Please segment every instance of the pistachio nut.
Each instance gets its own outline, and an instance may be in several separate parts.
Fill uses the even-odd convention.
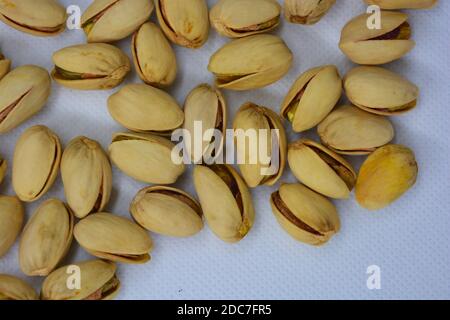
[[[190,48],[199,48],[207,41],[209,33],[209,25],[208,8],[205,0],[192,0],[188,1],[182,0],[155,0],[157,17],[162,30],[171,41],[179,45]]]
[[[366,111],[377,114],[390,116],[404,113],[416,108],[419,91],[417,86],[401,76],[384,68],[367,66],[361,66],[353,69],[347,74],[344,80],[344,86],[346,94],[350,101],[356,106]]]
[[[20,31],[37,36],[54,36],[64,31],[65,29],[67,15],[66,14],[66,9],[56,0],[42,0],[38,1],[32,0],[7,0],[3,1],[0,1],[0,20],[6,24]]]
[[[276,28],[280,22],[281,7],[276,0],[219,0],[212,8],[210,12],[210,18],[211,24],[219,34],[232,38],[239,38],[255,34],[267,32]]]
[[[55,81],[65,87],[82,90],[87,90],[110,89],[119,85],[130,70],[130,62],[128,57],[118,48],[109,44],[99,43],[92,43],[72,46],[64,48],[58,51],[53,54],[53,60],[55,67],[52,72],[52,76]]]
[[[145,83],[160,87],[169,86],[174,82],[177,72],[177,62],[175,52],[162,32],[154,23],[149,22],[142,25],[133,36],[131,47],[135,68],[139,76]]]
[[[289,70],[293,61],[293,54],[282,39],[276,36],[267,34],[260,34],[233,40],[226,44],[212,55],[207,69],[215,75],[218,87],[235,90],[246,90],[264,87],[277,81],[283,77]]]
[[[202,211],[199,203],[188,194],[178,189],[162,186],[146,187],[139,191],[131,203],[130,208],[130,212],[135,221],[140,225],[146,229],[159,234],[176,237],[188,237],[197,234],[203,228]]]
[[[292,23],[303,24],[309,25],[314,24],[321,20],[323,16],[325,16],[334,4],[335,4],[336,0],[285,0],[284,5],[286,21],[287,20]]]
[[[50,188],[53,184],[58,174],[62,151],[61,145],[58,136],[48,128],[42,125],[38,125],[29,128],[22,134],[16,144],[13,160],[12,177],[12,181],[13,187],[17,195],[22,201],[29,202],[35,201],[44,195]]]
[[[341,96],[342,92],[342,81],[335,65],[328,65],[310,69],[304,73],[294,82],[283,102],[281,108],[281,115],[290,121],[295,132],[301,132],[313,128],[323,120],[331,111],[335,107]]]
[[[317,192],[328,197],[339,199],[348,199],[356,181],[357,176],[352,166],[343,158],[334,152],[323,146],[311,140],[305,139],[301,139],[289,145],[288,154],[289,165],[293,174],[297,179],[308,187]]]
[[[74,236],[78,243],[82,247],[89,253],[94,256],[104,259],[126,263],[139,264],[144,263],[150,260],[149,252],[151,251],[153,245],[150,237],[144,229],[127,219],[108,213],[101,212],[90,215],[77,223],[74,229]]]
[[[381,11],[380,15],[381,27],[369,29],[367,24],[370,19],[370,14],[363,14],[354,18],[346,24],[342,31],[339,47],[347,57],[355,63],[359,64],[376,65],[388,63],[400,58],[409,52],[415,46],[415,42],[411,39],[411,27],[408,21],[408,15],[400,12]]]
[[[25,65],[17,68],[5,75],[0,81],[0,133],[5,133],[13,129],[41,110],[44,106],[50,94],[51,88],[51,80],[47,71],[40,67],[32,65]]]
[[[380,147],[389,143],[394,137],[394,129],[392,124],[387,118],[369,113],[350,105],[344,105],[331,112],[320,124],[317,130],[323,144],[337,153],[351,155],[365,155],[370,153]]]
[[[184,136],[184,141],[187,153],[195,163],[202,161],[202,158],[213,158],[222,152],[225,141],[225,134],[227,123],[227,107],[226,102],[221,92],[217,89],[213,88],[207,84],[201,84],[192,90],[187,97],[184,104],[184,108],[185,118],[184,123],[185,135],[189,132],[189,136]],[[201,136],[205,138],[206,134],[212,130],[217,130],[221,133],[220,137],[212,136],[208,139],[202,139],[201,149],[197,150],[195,144],[196,126],[201,124]]]
[[[21,279],[10,275],[4,274],[0,274],[0,300],[38,300],[39,298],[37,294],[33,288],[27,283]]]
[[[120,288],[120,282],[116,275],[116,265],[112,262],[100,260],[88,260],[67,266],[61,267],[54,271],[44,280],[41,293],[42,300],[112,300],[117,295]],[[72,275],[68,270],[74,266],[78,267],[80,276],[80,289],[72,289],[68,288],[67,283]]]
[[[8,58],[7,60],[4,55],[0,52],[0,80],[9,72],[11,64],[11,62]]]
[[[0,156],[0,183],[1,184],[6,174],[7,168],[7,161]]]
[[[399,198],[415,184],[418,173],[418,166],[413,151],[407,147],[402,145],[393,145],[391,144],[378,149],[369,156],[360,168],[355,190],[358,203],[363,207],[369,210],[377,210],[386,207]]]
[[[61,161],[61,172],[65,195],[68,203],[77,218],[84,218],[90,213],[102,211],[106,206],[110,198],[112,186],[112,169],[107,155],[98,142],[82,136],[74,139],[69,143],[64,151]]]
[[[7,252],[14,243],[22,228],[24,217],[24,209],[21,203],[17,197],[7,196],[0,195],[0,258],[7,253]],[[0,297],[1,295],[1,289],[0,291]]]
[[[286,162],[287,144],[286,134],[280,118],[276,113],[265,107],[248,102],[241,106],[237,113],[233,123],[233,128],[235,131],[235,136],[239,166],[242,176],[248,186],[252,188],[262,185],[266,185],[270,186],[275,184],[283,174]]]
[[[21,270],[28,276],[46,276],[53,270],[66,255],[70,247],[73,236],[74,216],[70,210],[64,203],[57,199],[49,199],[41,204],[37,209],[25,227],[20,241],[19,252],[19,262]]]
[[[111,42],[125,38],[130,35],[139,28],[139,26],[149,19],[154,7],[153,1],[145,0],[94,0],[81,17],[81,25],[87,37],[87,42]]]
[[[170,184],[175,183],[179,176],[183,174],[186,166],[182,163],[177,163],[172,160],[172,151],[176,146],[170,141],[162,137],[150,134],[126,133],[117,133],[113,135],[111,146],[109,146],[109,153],[111,161],[122,171],[129,176],[137,180],[148,183],[159,184]]]
[[[298,241],[313,245],[324,245],[329,239],[340,230],[340,219],[336,209],[332,202],[325,197],[315,192],[300,184],[282,184],[280,189],[272,194],[270,200],[273,213],[281,226],[289,235]]]
[[[233,167],[226,165],[221,165],[216,164],[209,166],[197,165],[194,170],[193,176],[195,188],[199,198],[203,212],[209,226],[215,235],[225,242],[234,243],[243,239],[250,230],[254,222],[255,214],[250,192],[242,179]]]
[[[183,112],[177,101],[164,91],[145,84],[129,84],[124,86],[116,93],[111,96],[108,100],[108,110],[112,117],[120,124],[130,130],[140,132],[168,135],[183,124],[184,118]]]
[[[366,3],[370,5],[378,5],[380,8],[389,10],[398,9],[427,9],[431,8],[437,4],[439,0],[365,0]]]

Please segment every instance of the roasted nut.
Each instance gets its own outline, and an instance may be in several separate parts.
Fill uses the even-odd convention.
[[[321,20],[324,15],[328,13],[332,6],[335,4],[336,0],[285,0],[284,5],[285,12],[285,16],[288,21],[292,23],[304,24],[309,25],[314,24]]]
[[[21,279],[15,277],[10,275],[4,274],[0,274],[0,301],[3,300],[40,300],[34,289],[27,283]]]
[[[10,248],[14,243],[22,228],[24,217],[24,211],[23,207],[21,203],[17,197],[8,196],[4,196],[0,195],[0,257],[7,253]],[[2,292],[0,288],[0,297]],[[0,285],[1,287],[1,280]]]
[[[376,210],[384,208],[399,198],[415,184],[418,172],[418,168],[413,151],[406,147],[401,145],[388,145],[378,149],[368,157],[361,167],[358,177],[356,187],[356,198],[359,204],[363,207],[370,210]]]
[[[7,60],[4,55],[0,52],[0,80],[9,72],[11,64],[11,62],[8,58]]]
[[[22,201],[31,202],[36,200],[43,196],[50,188],[53,184],[58,174],[62,151],[61,145],[58,136],[48,128],[42,125],[38,125],[29,128],[22,134],[17,142],[14,153],[12,173],[12,181],[13,187],[17,195]]]
[[[389,10],[396,9],[427,9],[431,8],[437,4],[439,0],[365,0],[366,3],[370,5],[378,5],[380,8]]]

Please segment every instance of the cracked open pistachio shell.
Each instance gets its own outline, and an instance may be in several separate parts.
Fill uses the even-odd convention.
[[[67,17],[65,7],[60,4],[55,0],[41,0],[37,1],[33,0],[4,0],[0,2],[0,20],[6,24],[20,31],[37,36],[54,36],[64,31]]]
[[[335,4],[336,0],[285,0],[284,4],[285,16],[288,21],[292,23],[303,24],[309,25],[314,24],[321,20],[323,16],[325,16],[334,4]]]
[[[233,40],[226,44],[212,55],[207,69],[215,75],[218,87],[235,90],[249,90],[264,87],[281,79],[289,70],[293,61],[293,54],[282,39],[274,35],[260,34]]]
[[[84,30],[88,42],[110,42],[126,38],[139,28],[143,23],[149,19],[154,7],[153,1],[149,0],[94,0],[81,17],[81,26]]]
[[[270,186],[275,184],[283,174],[286,162],[287,144],[286,134],[280,118],[276,113],[265,107],[248,102],[241,106],[237,113],[233,123],[233,128],[235,131],[235,139],[240,172],[247,185],[252,188],[262,185],[266,185]]]
[[[415,42],[411,39],[411,27],[408,21],[408,15],[404,13],[399,12],[381,11],[381,27],[377,28],[369,29],[368,24],[372,18],[370,14],[364,14],[356,17],[346,24],[342,31],[339,47],[349,59],[358,64],[375,65],[383,64],[391,62],[400,58],[409,52],[415,46]]]
[[[208,8],[205,0],[192,0],[188,1],[184,0],[155,0],[157,17],[162,30],[171,41],[179,45],[190,48],[199,48],[207,41],[209,33],[209,25]]]
[[[197,165],[194,169],[193,177],[195,188],[199,198],[202,209],[208,224],[215,235],[225,242],[234,243],[243,239],[250,230],[254,222],[255,214],[250,192],[242,179],[233,167],[226,165],[215,165],[209,166]]]
[[[7,253],[10,248],[14,243],[22,228],[24,217],[24,211],[23,207],[21,203],[17,197],[7,196],[0,195],[0,257]],[[1,291],[0,294],[1,297]]]
[[[182,109],[174,98],[164,91],[145,84],[129,84],[124,86],[117,92],[108,98],[108,110],[112,117],[119,123],[128,129],[133,131],[158,134],[163,135],[168,135],[183,124],[184,116]]]
[[[6,174],[7,168],[7,161],[0,156],[0,183],[1,184]]]
[[[64,151],[61,161],[61,174],[64,187],[64,191],[68,204],[77,218],[84,218],[90,213],[102,211],[107,204],[110,198],[112,186],[112,169],[108,157],[98,142],[82,136],[74,139],[68,144]]]
[[[301,132],[313,128],[323,120],[331,111],[335,107],[341,96],[342,92],[342,82],[337,68],[333,65],[328,65],[314,68],[307,71],[300,76],[293,84],[283,102],[281,108],[281,115],[290,121],[295,132]]]
[[[9,275],[5,274],[0,274],[0,301],[3,300],[39,300],[38,296],[34,289],[27,283],[21,279],[14,276]]]
[[[181,190],[169,187],[159,186],[145,188],[139,191],[131,203],[130,208],[130,212],[135,221],[140,225],[146,229],[159,234],[176,237],[188,237],[196,234],[203,228],[202,211],[199,203],[187,193]]]
[[[356,198],[359,204],[363,207],[370,210],[376,210],[384,208],[399,198],[415,184],[418,173],[418,166],[413,151],[405,146],[399,145],[388,145],[378,149],[368,157],[361,167],[356,184]]]
[[[51,80],[47,71],[40,67],[32,65],[25,65],[17,68],[8,73],[0,81],[0,134],[5,133],[15,128],[22,123],[41,110],[44,106],[50,94],[51,88]]]
[[[278,26],[280,21],[281,7],[276,0],[219,0],[212,8],[210,12],[210,17],[211,25],[216,29],[219,34],[232,38],[239,38],[255,34],[267,32],[273,30]]]
[[[392,10],[395,9],[427,9],[431,8],[437,4],[439,0],[365,0],[366,3],[370,5],[378,5],[382,9]]]
[[[154,135],[148,134],[126,133],[116,133],[113,137],[111,145],[109,147],[109,153],[111,161],[122,171],[129,176],[137,180],[148,183],[157,184],[170,184],[175,183],[179,176],[183,174],[186,166],[182,163],[175,163],[172,158],[172,150],[176,147],[173,143],[167,139]]]
[[[311,140],[305,139],[301,139],[289,145],[288,156],[289,165],[294,176],[301,182],[313,190],[323,195],[337,199],[345,199],[349,198],[351,192],[356,182],[356,174],[352,166],[343,158],[334,152],[319,144]]]
[[[145,230],[138,225],[125,218],[108,213],[101,212],[90,215],[77,223],[74,229],[74,236],[78,243],[82,247],[89,253],[94,256],[112,261],[116,261],[125,263],[138,264],[144,263],[150,260],[149,252],[151,251],[153,245],[150,237]]]
[[[100,43],[92,43],[72,46],[64,48],[58,51],[53,54],[53,60],[55,67],[52,72],[53,79],[58,83],[69,88],[81,90],[91,90],[110,89],[119,85],[124,79],[130,70],[130,61],[126,54],[116,47],[108,44]]]
[[[13,160],[12,173],[12,181],[13,187],[17,195],[22,201],[29,202],[35,201],[44,195],[50,188],[53,184],[58,174],[62,151],[61,145],[58,136],[48,128],[42,125],[38,125],[29,128],[22,134],[16,144]]]
[[[149,22],[142,25],[137,32],[133,35],[131,47],[135,68],[139,76],[145,83],[160,87],[170,86],[175,80],[177,72],[177,62],[175,53],[172,47],[162,32],[154,23]]]
[[[22,272],[29,276],[46,276],[53,270],[66,255],[72,242],[73,235],[74,217],[71,211],[64,203],[57,199],[49,199],[41,204],[36,210],[24,229],[21,237],[19,249],[19,262]]]
[[[346,94],[349,99],[353,104],[362,109],[369,112],[382,115],[396,115],[408,112],[416,107],[419,94],[419,88],[408,80],[397,74],[386,69],[378,67],[361,66],[353,69],[347,74],[344,80],[344,86]]]
[[[225,134],[227,123],[227,107],[226,102],[221,92],[217,89],[213,88],[207,84],[201,84],[192,90],[186,98],[184,106],[185,119],[184,124],[184,141],[186,150],[188,154],[196,164],[204,159],[212,159],[222,153],[225,140]],[[201,125],[201,136],[205,137],[209,130],[217,130],[221,133],[220,137],[210,136],[210,140],[202,139],[201,144],[196,145],[196,127]]]
[[[280,189],[272,194],[270,199],[272,210],[277,220],[283,229],[291,236],[298,241],[313,245],[323,245],[340,230],[340,219],[336,209],[332,202],[325,197],[315,192],[300,184],[283,184]]]
[[[394,137],[394,129],[392,124],[387,118],[366,112],[356,107],[349,105],[344,105],[331,112],[320,124],[317,130],[323,144],[337,153],[351,155],[365,155],[372,152],[378,148],[389,143]]]
[[[111,300],[115,298],[120,288],[120,282],[116,275],[116,265],[112,262],[100,260],[89,260],[66,266],[61,267],[54,271],[44,280],[41,293],[41,300]],[[78,270],[80,278],[80,288],[69,289],[67,285],[73,275],[74,270]]]
[[[9,72],[11,64],[11,62],[9,59],[5,58],[5,57],[0,51],[0,80]]]

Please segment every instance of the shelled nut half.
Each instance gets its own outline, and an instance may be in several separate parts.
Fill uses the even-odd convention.
[[[74,216],[68,207],[62,201],[55,199],[49,199],[41,204],[37,209],[25,227],[20,241],[19,252],[19,262],[21,270],[28,276],[46,276],[53,270],[66,255],[71,245],[73,236]]]
[[[62,267],[54,271],[44,280],[41,293],[41,300],[112,300],[117,295],[120,288],[120,282],[116,274],[116,265],[112,262],[100,260],[89,260]],[[68,288],[67,283],[72,275],[69,271],[74,267],[79,268],[80,280],[80,288]]]
[[[6,254],[10,248],[14,243],[19,234],[22,229],[24,218],[24,209],[21,203],[17,197],[0,195],[0,257]],[[1,297],[1,291],[0,294]]]
[[[149,254],[153,245],[150,237],[144,229],[127,219],[108,213],[101,212],[90,215],[77,223],[74,229],[74,236],[78,243],[82,247],[89,253],[99,258],[123,263],[140,264],[145,263],[151,259]]]
[[[0,51],[0,80],[9,72],[11,64],[11,60],[7,59]]]
[[[333,5],[335,4],[336,0],[285,0],[284,5],[285,16],[288,21],[292,23],[304,24],[309,25],[314,24],[321,20],[324,15],[326,15]]]
[[[364,14],[354,18],[346,24],[342,31],[339,47],[349,59],[358,64],[375,65],[383,64],[391,62],[400,58],[409,52],[415,46],[415,42],[411,39],[411,27],[408,21],[408,15],[400,12],[381,11],[381,28],[368,29],[367,22],[370,16],[369,14]]]
[[[202,209],[208,224],[215,235],[225,242],[234,243],[243,239],[247,234],[253,225],[255,214],[250,193],[244,181],[232,167],[227,165],[216,165],[209,166],[197,165],[194,169],[193,177],[195,188],[199,198]]]
[[[295,239],[302,242],[313,245],[322,245],[330,240],[340,229],[340,220],[335,206],[326,198],[300,184],[283,184],[278,191],[274,192],[271,196],[271,206],[274,214],[282,228]]]
[[[389,10],[398,9],[428,9],[434,7],[438,2],[438,0],[365,0],[366,3],[370,5],[378,5],[380,8]]]
[[[21,279],[14,276],[9,275],[5,274],[0,274],[0,301],[3,300],[39,300],[38,296],[34,289],[27,283]]]

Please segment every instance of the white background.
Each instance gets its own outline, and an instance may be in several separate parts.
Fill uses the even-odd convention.
[[[223,243],[206,227],[200,234],[186,240],[152,235],[155,245],[151,261],[144,265],[118,265],[118,275],[123,283],[119,299],[337,299],[450,298],[450,225],[449,208],[450,173],[448,164],[450,153],[448,136],[450,92],[449,87],[449,23],[450,1],[442,0],[434,10],[412,11],[410,20],[417,46],[409,55],[387,67],[404,75],[421,88],[419,107],[409,114],[392,119],[396,128],[395,142],[405,144],[415,150],[420,169],[418,183],[403,198],[388,208],[378,212],[369,212],[359,207],[354,200],[336,202],[342,221],[342,231],[323,247],[317,248],[293,241],[280,227],[270,211],[269,196],[276,188],[262,187],[252,191],[257,216],[254,227],[243,241],[234,245]],[[318,65],[336,64],[343,75],[353,66],[337,47],[341,29],[350,18],[363,12],[366,7],[361,0],[338,0],[331,12],[317,25],[307,27],[283,22],[276,33],[284,39],[295,55],[295,63],[288,75],[275,84],[259,90],[244,92],[224,91],[232,117],[241,104],[248,101],[267,106],[277,111],[291,84],[301,72]],[[20,134],[31,125],[45,124],[55,131],[65,145],[75,136],[84,135],[97,140],[107,149],[113,132],[125,130],[111,118],[106,108],[106,99],[116,90],[87,92],[70,90],[53,84],[53,91],[46,107],[37,115],[8,134],[0,135],[0,153],[11,164],[14,145]],[[13,60],[13,67],[25,64],[36,64],[52,70],[51,54],[58,49],[86,41],[81,30],[67,31],[58,37],[40,38],[24,34],[0,24],[0,45],[4,54]],[[228,40],[211,31],[209,41],[198,51],[175,46],[179,67],[178,80],[169,90],[181,105],[192,88],[203,82],[213,83],[213,77],[207,70],[209,56]],[[136,192],[145,185],[126,176],[114,168],[113,196],[107,208],[110,212],[129,217],[128,206]],[[18,243],[0,261],[0,273],[15,274],[25,279],[18,266]],[[381,267],[381,290],[368,290],[366,268],[374,264]],[[42,201],[52,197],[65,198],[59,176],[57,181],[45,198],[26,206],[28,217]],[[64,263],[83,260],[89,257],[75,242]],[[190,169],[176,185],[194,194]],[[0,188],[0,194],[12,194],[10,167],[7,176]],[[83,11],[91,1],[64,0],[64,5],[79,4]],[[130,56],[130,38],[117,43]],[[42,278],[27,278],[39,290]],[[287,169],[282,181],[296,181]],[[125,82],[140,82],[134,71]],[[352,158],[352,162],[359,167],[362,158]],[[289,130],[291,141],[300,137]],[[316,137],[313,129],[307,136]],[[207,1],[210,7],[216,1]]]

